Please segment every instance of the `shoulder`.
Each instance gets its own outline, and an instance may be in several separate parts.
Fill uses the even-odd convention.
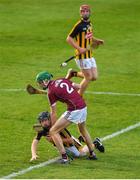
[[[74,25],[73,28],[77,28],[78,27],[82,24],[82,20],[77,21]]]

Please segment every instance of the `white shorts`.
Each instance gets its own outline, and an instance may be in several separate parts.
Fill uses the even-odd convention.
[[[87,107],[84,108],[79,110],[69,111],[64,112],[61,117],[62,117],[68,120],[69,121],[70,121],[76,124],[79,124],[86,121],[87,113]]]
[[[93,57],[91,58],[85,59],[75,60],[77,65],[80,69],[86,69],[97,68],[96,61]]]
[[[75,157],[79,157],[80,155],[80,153],[78,149],[73,145],[74,146],[69,147],[65,147],[66,151],[70,151],[68,152],[73,153],[71,154]]]

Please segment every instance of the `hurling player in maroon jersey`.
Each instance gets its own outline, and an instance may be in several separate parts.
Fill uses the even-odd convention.
[[[95,160],[97,159],[95,154],[93,150],[93,145],[92,140],[88,131],[86,128],[85,124],[87,115],[87,109],[86,104],[82,98],[77,91],[77,89],[81,87],[77,84],[71,82],[70,80],[63,78],[52,80],[50,79],[54,76],[53,75],[45,71],[40,73],[36,76],[36,80],[40,87],[44,89],[47,89],[48,93],[48,99],[50,104],[51,116],[51,120],[53,125],[49,132],[55,144],[59,151],[62,156],[62,158],[61,162],[64,163],[68,163],[69,161],[61,138],[59,134],[60,131],[65,128],[72,123],[73,123],[77,124],[80,132],[84,138],[89,150],[89,159]],[[57,101],[64,102],[67,106],[67,110],[57,121],[56,114],[56,105]]]

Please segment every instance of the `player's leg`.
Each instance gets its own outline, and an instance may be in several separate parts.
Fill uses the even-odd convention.
[[[95,153],[93,151],[93,147],[94,149],[91,138],[85,126],[85,123],[87,115],[87,107],[84,108],[79,110],[77,110],[73,111],[64,113],[62,116],[67,118],[67,120],[76,124],[78,124],[79,130],[84,138],[85,138],[86,143],[88,146],[90,154],[91,159],[97,159]]]
[[[73,157],[80,157],[80,153],[78,149],[73,145],[74,146],[66,147],[65,146],[66,152],[70,153]]]
[[[91,57],[90,62],[91,65],[90,65],[92,73],[92,81],[93,81],[97,80],[98,76],[98,72],[97,68],[96,61],[93,57],[92,59]]]
[[[62,160],[64,163],[68,161],[68,160],[64,146],[61,138],[59,134],[59,132],[70,124],[71,122],[68,121],[64,118],[60,118],[60,119],[56,121],[56,122],[52,127],[49,132],[55,144],[59,151],[62,156]]]
[[[82,96],[85,91],[87,88],[89,84],[93,77],[93,74],[92,69],[82,69],[81,72],[82,72],[84,77],[80,84],[81,87],[78,92],[80,92],[78,93]]]
[[[65,77],[67,79],[72,79],[70,78],[75,77],[84,78],[84,76],[82,72],[80,70],[79,72],[75,70],[74,71],[71,67],[70,70],[69,68]]]
[[[93,141],[93,145],[94,143],[96,150],[97,148],[100,152],[104,153],[105,152],[105,148],[100,139],[98,138],[97,138]]]
[[[77,64],[81,70],[82,73],[84,78],[83,79],[80,84],[81,86],[80,90],[79,91],[79,95],[80,93],[81,97],[87,88],[90,82],[90,81],[94,81],[96,80],[98,75],[97,73],[97,69],[96,62],[94,58],[89,58],[91,59],[86,59],[77,61]]]
[[[69,69],[67,74],[65,78],[67,79],[71,79],[73,77],[78,77],[83,78],[83,79],[80,84],[81,87],[79,91],[79,94],[82,96],[88,86],[88,83],[89,85],[90,81],[94,81],[96,80],[98,75],[97,68],[93,68],[89,69],[81,69],[81,71],[79,72],[77,72],[71,69]]]
[[[80,93],[81,97],[87,88],[90,82],[90,81],[94,81],[97,80],[98,76],[98,74],[96,62],[94,58],[89,59],[91,60],[86,60],[83,62],[83,66],[81,66],[81,74],[82,72],[81,76],[83,75],[84,78],[83,79],[80,84],[81,87],[79,91],[79,95]]]
[[[96,62],[94,58],[90,58],[92,59],[77,60],[76,59],[76,63],[78,67],[81,71],[79,72],[76,71],[72,69],[69,69],[65,78],[67,79],[71,79],[72,77],[76,77],[85,78],[85,77],[93,81],[97,80],[98,75]],[[87,74],[87,72],[84,73],[82,70],[85,70],[83,69],[87,69],[91,70],[91,72]]]
[[[96,160],[97,159],[95,154],[93,150],[94,148],[94,144],[93,146],[92,140],[89,133],[87,129],[86,130],[85,122],[78,124],[79,130],[82,135],[85,139],[85,141],[88,147],[90,155],[89,158],[92,159]]]
[[[85,139],[85,143],[86,143],[90,151],[92,151],[94,147],[92,143],[92,140],[89,134],[89,133],[86,128],[85,123],[85,122],[78,124],[78,127],[80,132],[84,138]]]
[[[91,69],[92,73],[92,81],[96,81],[98,77],[98,72],[96,67],[92,67]]]
[[[71,79],[73,77],[78,77],[78,72],[74,70],[71,68],[70,69],[69,68],[65,77],[67,79]]]
[[[104,153],[105,152],[105,148],[103,144],[99,138],[98,137],[96,138],[95,139],[93,142],[94,147],[98,150],[100,150],[98,151]],[[81,149],[82,152],[88,152],[88,148],[87,145],[84,145]],[[82,137],[84,136],[79,136],[78,141],[79,139],[80,144],[82,142],[85,142],[84,138]]]

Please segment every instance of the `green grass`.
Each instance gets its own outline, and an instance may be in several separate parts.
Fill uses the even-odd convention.
[[[11,92],[1,91],[1,89],[16,88],[25,88],[27,83],[35,84],[34,80],[37,73],[44,70],[47,70],[53,73],[55,78],[65,76],[67,69],[60,69],[59,64],[64,60],[73,54],[73,50],[65,41],[66,37],[73,25],[79,18],[78,10],[80,5],[86,1],[80,0],[73,0],[69,1],[63,0],[54,0],[50,1],[38,0],[0,0],[0,128],[0,178],[12,173],[27,168],[33,164],[28,163],[31,157],[30,150],[31,142],[36,133],[32,130],[32,126],[36,121],[37,113],[50,108],[46,96],[29,96],[25,91],[17,92]],[[140,0],[86,0],[93,7],[93,14],[90,19],[94,22],[95,36],[105,40],[105,45],[95,51],[95,57],[97,61],[99,73],[99,80],[90,84],[88,90],[91,91],[130,93],[140,93],[140,48],[139,44],[140,40],[140,13],[139,8],[140,4]],[[23,175],[14,178],[31,178],[35,179],[40,178],[72,178],[107,179],[112,178],[117,179],[139,179],[140,175],[139,171],[140,163],[139,138],[139,132],[140,128],[138,128],[104,142],[106,149],[106,154],[97,153],[99,161],[88,161],[84,159],[78,159],[74,161],[68,166],[64,166],[57,164],[52,164],[48,166],[31,171]],[[88,106],[88,113],[87,126],[93,138],[97,136],[102,137],[134,124],[140,121],[140,97],[128,96],[96,95],[85,94],[85,98]],[[48,143],[44,139],[39,143],[38,152],[40,159],[35,164],[43,162],[58,156],[58,152]],[[73,124],[69,129],[73,135],[78,136],[77,128]],[[60,102],[58,108],[58,117],[66,109]],[[69,64],[68,68],[77,68],[74,61]],[[73,81],[80,82],[76,77]]]

